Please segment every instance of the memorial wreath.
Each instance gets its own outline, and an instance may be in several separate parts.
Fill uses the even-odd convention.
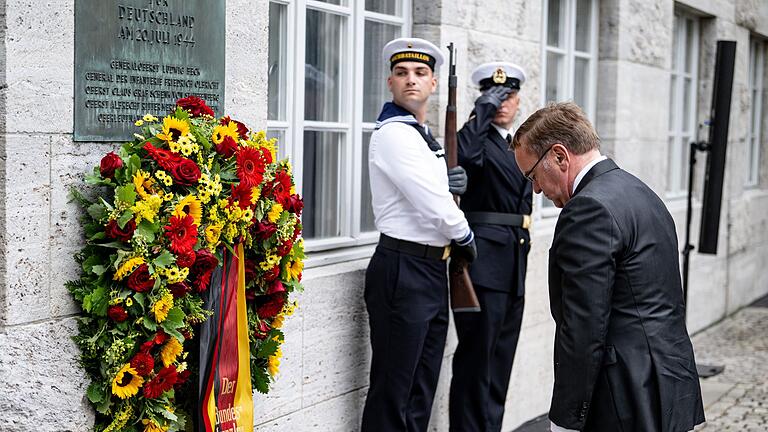
[[[278,370],[284,336],[280,328],[297,305],[288,299],[291,292],[300,291],[304,257],[300,218],[303,204],[295,189],[289,161],[276,159],[276,139],[267,139],[264,132],[251,132],[244,124],[228,117],[216,119],[212,110],[195,96],[178,100],[176,110],[161,120],[149,114],[136,122],[141,131],[115,153],[109,152],[86,178],[87,190],[72,190],[72,197],[85,208],[83,222],[86,244],[75,260],[82,266],[81,278],[68,283],[68,289],[83,310],[74,340],[81,349],[81,364],[91,379],[86,395],[97,411],[96,431],[172,431],[190,429],[193,409],[199,403],[198,386],[202,366],[197,355],[201,325],[214,314],[205,299],[216,271],[225,272],[227,257],[243,257],[249,352],[251,385],[266,394]]]

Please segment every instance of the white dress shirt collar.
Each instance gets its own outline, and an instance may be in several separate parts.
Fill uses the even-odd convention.
[[[601,155],[591,161],[585,166],[583,168],[578,174],[575,179],[572,189],[572,194],[575,192],[579,184],[584,177],[589,171],[593,167],[598,163],[602,161],[607,159],[607,156]]]
[[[492,125],[497,131],[502,138],[506,141],[507,137],[507,136],[511,134],[511,130],[502,127],[494,123],[492,123]]]

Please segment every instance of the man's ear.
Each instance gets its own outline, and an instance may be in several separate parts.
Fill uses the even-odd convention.
[[[553,144],[552,151],[555,156],[555,160],[558,166],[562,169],[567,168],[569,162],[569,155],[566,148],[561,144]]]
[[[392,87],[392,75],[391,75],[387,77],[387,84],[388,88],[390,91],[391,93]]]

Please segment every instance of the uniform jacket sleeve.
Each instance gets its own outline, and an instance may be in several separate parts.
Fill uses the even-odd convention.
[[[485,152],[486,138],[497,110],[491,103],[484,103],[476,106],[471,116],[458,133],[458,162],[462,167],[469,168],[471,167],[482,168],[485,160],[486,150]]]
[[[603,363],[604,348],[611,308],[611,299],[616,271],[616,264],[622,247],[620,229],[609,209],[596,199],[576,195],[567,205],[560,217],[554,238],[550,266],[556,269],[550,269],[550,293],[553,312],[557,325],[555,348],[555,381],[549,417],[556,424],[564,428],[582,430],[584,426],[596,380]]]
[[[470,229],[463,213],[455,203],[448,189],[446,169],[441,176],[434,176],[434,170],[430,168],[436,157],[413,127],[399,123],[387,124],[379,130],[380,134],[371,148],[371,163],[376,164],[390,179],[417,211],[434,226],[437,230],[450,239],[463,239],[469,234]],[[441,158],[439,163],[444,163]]]

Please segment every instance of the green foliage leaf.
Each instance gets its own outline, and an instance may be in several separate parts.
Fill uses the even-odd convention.
[[[135,188],[133,184],[127,184],[122,186],[118,186],[115,190],[115,196],[116,200],[126,203],[131,206],[135,204],[136,197],[136,193]]]
[[[262,358],[267,358],[272,355],[276,352],[279,346],[278,342],[271,339],[265,339],[260,345],[257,353],[257,357]]]
[[[263,394],[267,394],[269,390],[270,376],[266,370],[258,366],[254,367],[252,365],[251,369],[252,375],[252,384],[254,389]]]
[[[97,275],[100,276],[106,272],[106,270],[105,266],[101,265],[94,265],[91,269],[92,272]]]
[[[153,332],[157,330],[157,323],[151,318],[148,315],[144,317],[143,322],[144,327]]]
[[[152,261],[155,266],[162,267],[167,267],[176,261],[173,256],[169,251],[165,250],[164,252]]]
[[[128,222],[133,218],[133,213],[129,210],[125,210],[121,215],[117,222],[120,229],[123,229]]]
[[[128,159],[126,166],[126,173],[128,178],[132,178],[135,173],[141,168],[141,159],[136,154],[132,154]]]
[[[107,288],[103,286],[98,286],[94,291],[83,299],[83,309],[86,311],[98,316],[106,316],[109,301],[109,297]]]
[[[185,315],[183,311],[178,307],[174,307],[170,309],[166,318],[161,324],[164,330],[165,328],[175,329],[184,326],[184,321]]]
[[[96,382],[92,382],[89,386],[87,390],[87,397],[92,403],[97,404],[103,401],[105,397],[105,389]]]
[[[151,222],[147,220],[142,220],[138,225],[134,235],[138,235],[143,237],[147,243],[153,243],[156,237],[155,233],[159,230],[159,224]]]

